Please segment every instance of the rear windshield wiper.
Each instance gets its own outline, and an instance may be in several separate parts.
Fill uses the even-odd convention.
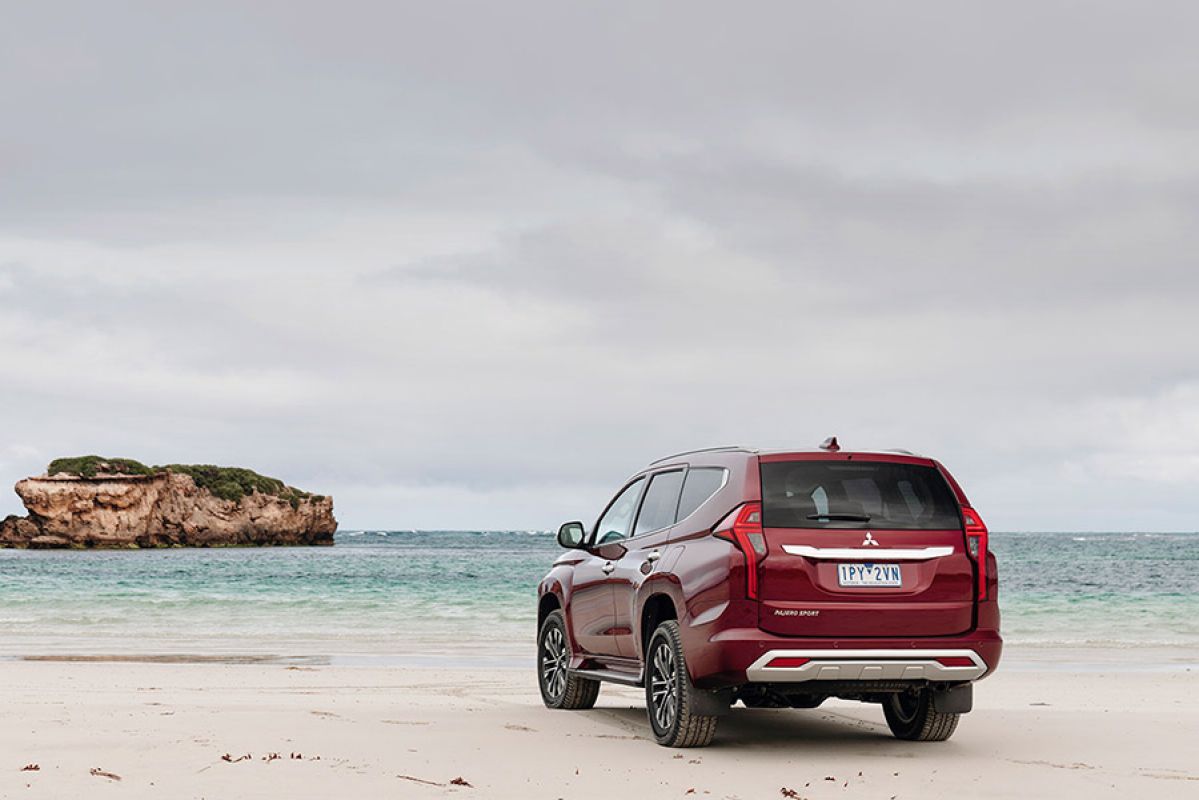
[[[848,513],[837,513],[832,513],[807,515],[806,519],[813,520],[844,521],[868,522],[871,518],[871,515]]]

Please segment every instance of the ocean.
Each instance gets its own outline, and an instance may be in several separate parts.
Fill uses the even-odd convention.
[[[345,663],[443,663],[462,656],[465,643],[473,658],[520,664],[529,657],[535,632],[536,585],[560,551],[550,533],[517,531],[345,531],[332,548],[203,549],[124,551],[0,551],[0,657],[81,656],[256,658]],[[1199,533],[991,533],[991,545],[999,560],[1006,659],[1065,649],[1107,661],[1116,654],[1156,653],[1155,657],[1188,664],[1199,663]]]

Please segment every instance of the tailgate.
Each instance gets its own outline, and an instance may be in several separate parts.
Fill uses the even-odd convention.
[[[974,566],[967,552],[958,503],[936,467],[911,460],[899,462],[842,455],[762,462],[764,557],[759,565],[759,628],[780,635],[823,637],[890,637],[955,635],[972,629],[974,609]]]
[[[860,532],[838,532],[820,536],[816,545],[812,536],[794,530],[766,528],[767,554],[759,568],[759,625],[762,630],[783,635],[827,637],[855,636],[874,637],[950,635],[969,631],[973,616],[973,566],[965,550],[962,531],[872,531],[869,540]],[[863,545],[864,541],[877,541],[879,545]]]

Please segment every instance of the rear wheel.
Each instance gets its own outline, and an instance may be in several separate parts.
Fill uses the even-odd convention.
[[[548,615],[540,630],[538,640],[538,669],[539,685],[544,704],[549,708],[575,710],[593,708],[599,693],[599,681],[579,677],[569,672],[571,653],[563,613],[559,610]]]
[[[939,712],[934,709],[931,690],[923,689],[915,692],[902,692],[890,695],[883,702],[883,708],[887,723],[894,736],[899,739],[915,741],[945,741],[954,733],[961,714]]]
[[[672,747],[701,747],[709,745],[714,736],[718,717],[694,713],[699,691],[690,682],[677,621],[665,621],[656,629],[647,648],[646,671],[646,699],[648,716],[656,741],[662,745]]]

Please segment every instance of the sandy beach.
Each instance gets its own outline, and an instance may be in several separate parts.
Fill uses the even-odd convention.
[[[834,701],[814,711],[737,709],[724,719],[714,746],[699,750],[669,750],[652,744],[638,690],[605,685],[595,711],[554,713],[541,707],[531,671],[508,668],[460,669],[200,663],[0,661],[0,796],[7,798],[116,797],[231,798],[445,797],[600,798],[627,797],[816,798],[1047,797],[1195,797],[1199,789],[1199,671],[1072,670],[1049,666],[1002,671],[976,687],[976,707],[947,744],[904,743],[890,738],[878,707]]]

